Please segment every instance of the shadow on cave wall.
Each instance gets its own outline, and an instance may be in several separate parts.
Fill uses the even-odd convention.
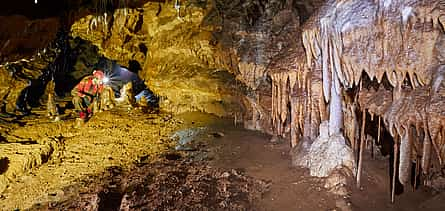
[[[98,16],[102,16],[104,13],[113,14],[115,9],[126,8],[135,8],[140,7],[149,1],[154,2],[162,2],[159,0],[142,0],[138,1],[130,0],[62,0],[58,1],[46,0],[38,0],[37,4],[31,0],[18,0],[14,1],[5,1],[0,8],[0,63],[11,62],[34,55],[51,43],[55,38],[58,31],[62,30],[69,31],[74,22],[90,14]],[[115,18],[110,14],[111,21]]]
[[[52,0],[37,0],[37,4],[32,0],[16,0],[14,1],[6,1],[2,2],[2,6],[0,9],[0,16],[22,15],[30,19],[41,19],[53,17],[67,17],[68,14],[73,15],[72,12],[79,12],[83,8],[88,9],[92,13],[96,13],[111,12],[116,9],[123,8],[133,8],[140,7],[148,2],[165,2],[165,0],[60,0],[56,1]]]
[[[82,78],[92,72],[94,66],[99,60],[98,48],[86,41],[76,38],[69,37],[66,31],[62,30],[58,32],[56,40],[47,47],[47,49],[51,49],[52,53],[57,52],[57,55],[42,72],[42,73],[37,79],[29,79],[29,86],[22,90],[16,102],[16,109],[22,113],[26,114],[30,113],[31,107],[39,107],[42,103],[42,98],[45,98],[45,88],[49,81],[54,80],[55,84],[55,90],[56,94],[59,98],[63,98],[67,96],[71,90],[78,82]],[[45,58],[49,55],[43,54],[41,57],[49,62],[53,58]]]

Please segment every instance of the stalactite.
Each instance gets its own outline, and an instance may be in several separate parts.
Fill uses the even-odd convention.
[[[351,138],[350,138],[352,141],[353,142],[351,148],[354,149],[356,144],[356,139],[357,135],[356,137],[357,124],[357,120],[355,112],[356,106],[355,108],[354,103],[351,107],[350,111],[352,116],[351,131],[350,130],[351,136]]]
[[[360,182],[364,145],[364,131],[367,111],[373,120],[375,114],[378,118],[377,144],[382,144],[382,131],[387,130],[394,139],[394,170],[391,199],[394,202],[394,189],[396,174],[400,172],[399,179],[402,183],[407,184],[412,161],[416,158],[416,163],[424,174],[428,174],[431,153],[435,152],[441,166],[443,165],[445,137],[445,120],[440,115],[444,107],[439,101],[431,103],[435,91],[441,88],[441,80],[435,83],[433,73],[440,71],[436,54],[438,40],[442,39],[443,10],[429,4],[421,4],[416,1],[364,1],[353,0],[348,2],[340,1],[327,1],[327,10],[320,10],[320,14],[305,25],[302,34],[302,40],[306,55],[297,63],[305,63],[297,73],[295,85],[298,89],[295,100],[287,98],[291,103],[291,123],[297,124],[303,136],[313,137],[314,125],[319,120],[329,119],[329,134],[338,133],[343,126],[355,152],[359,151],[358,160],[357,185],[360,186]],[[352,100],[360,103],[359,107],[363,114],[360,140],[354,141],[359,137],[353,131],[361,125],[354,123],[356,107],[349,102],[342,103],[342,89],[354,86],[362,99]],[[392,89],[382,86],[377,90],[367,89],[362,78],[364,74],[381,85],[387,79]],[[282,104],[277,105],[273,104],[273,109],[282,109],[284,103],[282,93],[273,99]],[[423,143],[413,136],[413,126],[416,132],[425,130]],[[316,87],[314,78],[314,71],[320,74],[320,87]],[[412,85],[413,91],[404,84],[405,78]],[[436,97],[443,100],[444,95],[442,90]],[[320,96],[315,95],[314,89],[320,89]],[[344,112],[348,112],[344,122],[342,116]],[[273,115],[285,114],[278,110]],[[399,158],[401,165],[396,165]],[[431,88],[426,86],[432,84]],[[425,23],[420,24],[419,20]]]
[[[424,131],[423,149],[422,152],[422,162],[421,160],[422,171],[424,175],[428,175],[429,170],[429,166],[431,157],[431,141],[429,137],[428,131],[425,126]]]
[[[347,94],[343,96],[344,98],[343,107],[345,108],[344,111],[344,131],[345,135],[348,139],[350,142],[352,150],[356,144],[356,123],[357,119],[356,118],[355,111],[356,109],[354,100]]]
[[[392,181],[391,198],[391,202],[394,203],[395,199],[395,187],[397,171],[397,166],[398,150],[398,146],[397,139],[394,139],[394,149],[393,156],[394,154],[393,163],[393,174]]]
[[[304,117],[305,119],[304,112],[304,106],[305,100],[303,96],[304,92],[303,87],[302,85],[300,92],[299,104],[297,105],[299,106],[298,108],[299,118],[298,116],[299,122],[299,127],[301,128],[303,136],[307,135],[306,134],[304,126]]]
[[[416,167],[415,166],[414,179],[413,190],[414,192],[417,186],[417,182],[419,174],[420,166],[419,158],[417,157],[415,161]]]
[[[288,79],[287,74],[280,74],[280,79],[281,93],[280,97],[281,101],[280,116],[281,123],[283,124],[286,122],[288,114],[288,107],[287,109],[289,96],[288,85]],[[284,132],[284,128],[283,127],[280,135],[283,135],[285,131]]]
[[[443,163],[442,157],[440,151],[440,142],[439,135],[438,135],[440,131],[435,127],[430,125],[429,126],[429,133],[431,136],[431,141],[434,149],[439,160],[439,164],[442,165]]]
[[[381,116],[378,116],[378,130],[377,143],[380,144],[381,129]]]
[[[326,103],[330,101],[331,91],[331,83],[332,83],[331,79],[331,74],[329,70],[328,59],[329,61],[329,42],[328,27],[325,19],[321,19],[323,20],[320,20],[322,37],[322,53],[321,57],[322,61],[322,70],[323,88],[323,92]]]
[[[298,142],[298,135],[299,137],[298,130],[298,121],[297,117],[298,115],[296,112],[297,108],[296,101],[297,101],[296,97],[293,97],[292,95],[291,100],[291,146],[292,148],[296,146]]]
[[[309,137],[311,137],[311,122],[310,105],[310,101],[309,94],[310,96],[310,91],[308,88],[308,76],[306,73],[303,78],[303,82],[304,86],[303,85],[304,99],[303,111],[304,117],[303,115],[304,121],[303,127],[304,129],[304,136]]]
[[[409,125],[404,131],[403,135],[401,137],[399,159],[399,181],[404,185],[408,184],[410,180],[411,170],[412,160],[411,155],[412,157],[413,137],[412,130]]]
[[[332,72],[333,83],[331,87],[331,99],[329,107],[330,109],[329,130],[330,135],[332,135],[340,132],[340,130],[343,124],[343,118],[342,103],[340,85],[335,71]]]
[[[362,121],[360,137],[360,150],[358,158],[358,162],[357,177],[357,187],[360,188],[361,184],[361,177],[363,158],[363,154],[365,139],[365,129],[366,117],[366,113],[365,109],[362,113]]]
[[[272,127],[275,128],[275,117],[274,119],[275,113],[275,91],[274,86],[275,84],[273,75],[269,76],[271,77],[271,96],[272,94],[271,99],[271,115]]]
[[[277,100],[278,104],[277,109],[277,115],[279,131],[279,135],[281,135],[281,131],[282,121],[281,116],[283,111],[282,110],[283,98],[282,100],[283,92],[283,84],[281,76],[278,73],[277,78],[278,78],[277,85],[278,89],[277,96]]]

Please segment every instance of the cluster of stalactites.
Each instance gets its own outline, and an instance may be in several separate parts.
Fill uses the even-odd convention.
[[[444,20],[443,16],[445,5],[438,0],[422,1],[413,0],[405,1],[398,0],[388,1],[379,0],[375,1],[361,1],[357,0],[339,1],[331,0],[321,9],[318,15],[308,22],[302,35],[303,44],[306,51],[306,62],[312,70],[321,69],[322,79],[322,87],[324,99],[329,104],[331,100],[332,92],[341,93],[341,88],[351,88],[359,85],[363,72],[380,84],[385,74],[389,82],[394,88],[393,98],[400,97],[403,83],[407,77],[413,88],[421,87],[430,84],[432,76],[440,62],[440,49],[444,43],[440,40],[444,38],[442,26]],[[335,83],[338,79],[339,83]]]
[[[282,71],[271,73],[270,74],[272,81],[272,121],[275,135],[284,136],[290,133],[291,145],[295,146],[300,136],[315,137],[318,135],[318,127],[322,120],[326,120],[326,108],[321,95],[321,76],[315,72],[308,71],[308,68],[305,67],[304,63],[300,63],[303,65],[298,66],[296,70]]]
[[[430,84],[432,79],[431,75],[437,69],[438,61],[438,49],[442,44],[443,32],[441,28],[445,20],[441,15],[443,11],[439,1],[399,1],[395,0],[391,1],[362,1],[356,0],[340,1],[330,0],[304,27],[302,39],[306,54],[306,61],[296,61],[298,66],[295,70],[279,71],[269,74],[272,79],[272,121],[277,135],[284,135],[289,127],[291,131],[292,144],[296,142],[298,136],[302,135],[314,138],[318,135],[316,123],[328,118],[325,103],[331,104],[332,96],[342,95],[343,89],[358,86],[364,73],[381,84],[385,74],[389,82],[394,88],[393,97],[397,98],[401,95],[403,82],[407,78],[414,89]],[[350,124],[357,128],[354,112],[356,105],[355,99],[350,99],[347,103],[343,97],[341,104],[347,128],[343,128],[347,136],[354,141],[357,137],[355,129],[349,128]]]
[[[423,174],[428,175],[429,171],[433,166],[431,164],[432,152],[438,160],[439,167],[444,165],[445,151],[445,86],[443,82],[445,75],[445,66],[440,66],[433,76],[432,83],[428,86],[424,86],[413,90],[411,89],[403,90],[399,98],[393,100],[391,91],[381,87],[377,90],[371,89],[369,90],[365,89],[360,92],[358,100],[362,111],[369,113],[371,117],[378,116],[379,122],[382,117],[382,122],[394,139],[397,145],[400,145],[399,162],[399,180],[404,184],[408,183],[411,172],[411,167],[412,163],[418,164],[418,169],[422,169]]]
[[[302,37],[308,64],[320,63],[322,67],[323,81],[323,93],[326,101],[329,102],[332,80],[331,75],[334,71],[343,86],[349,88],[359,83],[363,72],[367,73],[371,79],[376,79],[380,84],[385,73],[391,85],[398,91],[407,76],[414,88],[429,84],[434,66],[438,62],[435,55],[438,47],[440,36],[443,36],[442,26],[445,20],[440,1],[435,0],[425,1],[417,1],[413,0],[405,1],[385,1],[381,0],[371,1],[348,0],[350,1],[329,1],[318,15],[305,28]]]
[[[272,118],[277,134],[285,134],[286,125],[290,124],[292,144],[296,143],[296,134],[314,138],[318,135],[314,126],[316,122],[327,118],[325,103],[330,107],[339,106],[337,95],[343,95],[341,99],[341,109],[344,133],[354,145],[359,136],[357,132],[359,127],[355,113],[358,108],[356,99],[348,99],[343,90],[361,86],[363,73],[368,75],[371,80],[375,80],[380,84],[385,77],[393,88],[375,96],[375,102],[360,102],[361,110],[377,116],[384,119],[383,123],[400,146],[400,181],[406,182],[410,165],[415,157],[422,157],[422,169],[427,170],[432,148],[435,152],[442,166],[445,153],[445,92],[440,88],[445,75],[440,65],[444,63],[442,50],[445,44],[445,37],[443,32],[445,20],[445,4],[438,0],[391,0],[330,0],[304,27],[302,39],[306,54],[305,61],[299,61],[300,69],[271,74],[273,83],[272,88],[273,103]],[[406,81],[409,81],[409,93],[406,93]],[[366,89],[359,93],[367,93]],[[362,123],[362,137],[364,132]]]

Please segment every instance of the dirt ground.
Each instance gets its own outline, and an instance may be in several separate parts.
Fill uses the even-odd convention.
[[[262,200],[258,202],[258,210],[383,210],[398,210],[402,211],[419,210],[445,210],[445,194],[437,192],[422,186],[414,190],[410,187],[401,194],[396,196],[394,205],[390,201],[390,195],[388,157],[382,157],[378,159],[372,159],[370,153],[366,153],[361,190],[355,187],[355,183],[348,186],[350,193],[347,197],[341,197],[330,194],[323,187],[323,180],[309,176],[308,170],[290,166],[289,147],[288,143],[273,144],[269,143],[270,136],[238,129],[230,129],[229,133],[213,145],[216,156],[212,163],[217,166],[241,169],[248,175],[258,178],[266,179],[271,182],[270,190],[264,194]]]
[[[125,111],[119,110],[99,113],[80,129],[74,128],[74,120],[69,118],[55,123],[38,116],[23,119],[7,128],[3,125],[0,157],[9,157],[8,164],[1,167],[3,176],[7,175],[7,186],[0,196],[0,209],[5,210],[23,209],[38,210],[69,210],[74,209],[99,210],[281,210],[444,210],[443,195],[421,188],[398,196],[394,204],[390,203],[388,183],[387,160],[367,160],[365,164],[363,190],[359,190],[351,186],[352,196],[344,198],[332,195],[323,188],[323,179],[310,177],[307,170],[290,166],[289,144],[285,142],[269,144],[270,136],[258,132],[248,131],[234,125],[232,120],[219,118],[201,113],[188,113],[177,116],[166,114],[149,114],[138,111]]]
[[[370,153],[366,152],[364,156],[364,165],[363,184],[361,189],[357,189],[356,187],[351,187],[352,193],[351,199],[354,210],[398,210],[402,211],[427,210],[445,210],[445,194],[442,192],[438,192],[424,186],[420,186],[415,189],[410,185],[403,188],[400,186],[396,187],[395,203],[390,203],[390,180],[389,171],[390,165],[388,161],[389,156],[372,158]]]
[[[9,182],[7,187],[0,196],[0,203],[3,210],[22,209],[37,204],[60,200],[76,193],[66,193],[60,190],[66,187],[75,184],[92,175],[102,174],[109,167],[119,166],[124,169],[134,163],[142,162],[150,157],[161,154],[171,148],[172,141],[168,137],[179,123],[168,114],[143,114],[137,111],[130,112],[112,111],[97,114],[80,129],[73,128],[75,121],[71,118],[57,122],[52,122],[43,117],[36,116],[20,120],[21,124],[2,134],[6,140],[0,144],[1,156],[6,157],[10,161],[6,165],[4,174]],[[45,160],[40,157],[47,157]],[[27,149],[31,147],[33,151]]]

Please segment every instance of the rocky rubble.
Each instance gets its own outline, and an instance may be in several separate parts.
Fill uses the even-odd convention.
[[[269,184],[263,181],[254,179],[236,170],[225,171],[221,169],[211,167],[204,163],[189,162],[181,158],[178,160],[163,159],[151,164],[146,164],[125,173],[120,168],[110,168],[101,176],[102,184],[93,183],[89,184],[87,179],[83,192],[79,195],[61,202],[36,205],[32,209],[41,210],[78,209],[99,210],[169,210],[246,210],[255,209],[255,202],[261,198],[263,193],[268,190]]]
[[[230,171],[224,171],[220,169],[215,169],[205,165],[193,163],[182,162],[177,164],[173,163],[168,163],[160,165],[155,165],[158,172],[154,173],[151,170],[150,177],[133,177],[130,179],[131,183],[124,196],[120,208],[122,210],[145,209],[156,210],[243,210],[254,209],[253,203],[257,200],[261,198],[262,194],[268,189],[268,184],[260,180],[256,180],[233,169]]]

